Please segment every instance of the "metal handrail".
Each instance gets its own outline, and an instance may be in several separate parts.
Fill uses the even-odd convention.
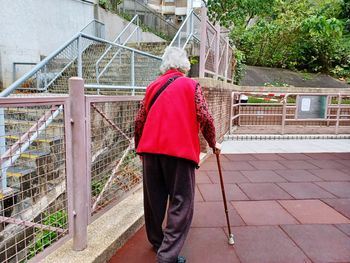
[[[138,1],[136,1],[137,3],[149,11],[155,16],[157,17],[164,22],[168,24],[167,25],[171,27],[177,31],[178,29],[175,24],[171,23],[165,19],[161,16],[159,15],[150,8],[142,3]]]
[[[91,25],[89,24],[95,23],[99,24],[103,26],[104,26],[106,25],[102,22],[96,19],[94,19],[90,22],[79,31],[82,32],[87,28],[89,28],[87,27]]]
[[[80,36],[83,34],[80,32],[76,34],[70,39],[70,40],[66,42],[55,51],[48,56],[37,64],[33,69],[25,74],[13,83],[7,88],[0,93],[0,97],[6,97],[9,95],[28,79],[38,72],[41,69],[52,59],[73,42]]]
[[[24,75],[14,82],[7,88],[0,93],[0,97],[6,97],[19,87],[27,80],[30,78],[40,70],[44,68],[47,63],[55,57],[67,47],[85,33],[81,32],[86,29],[89,25],[96,22],[102,25],[104,25],[105,24],[100,21],[94,19],[81,29],[81,31],[77,33],[70,39],[49,55],[44,59],[38,63],[36,65],[33,69],[26,73]],[[58,74],[57,78],[60,75]],[[50,85],[52,82],[51,80]]]
[[[87,39],[94,40],[94,41],[108,44],[113,45],[117,47],[119,47],[127,50],[132,51],[138,54],[153,58],[160,60],[162,59],[162,58],[155,55],[138,50],[130,47],[124,46],[120,44],[114,43],[105,39],[103,39],[89,35],[82,33],[81,32],[81,36]]]
[[[175,24],[166,20],[163,16],[160,15],[152,9],[143,3],[139,1],[134,1],[136,0],[132,1],[134,5],[134,8],[132,9],[125,9],[124,7],[125,1],[123,1],[122,5],[121,3],[118,7],[119,10],[122,9],[122,12],[125,13],[129,13],[136,14],[136,9],[137,9],[136,5],[137,5],[143,8],[145,10],[141,10],[141,12],[146,12],[144,13],[149,15],[149,14],[165,23],[167,28],[169,28],[169,27],[176,32],[178,31],[178,26]],[[145,25],[152,29],[155,29],[150,25]],[[120,6],[123,5],[122,7]]]
[[[174,44],[177,38],[179,37],[182,30],[187,22],[191,17],[194,12],[193,8],[186,17],[184,21],[180,27],[178,31],[169,45],[169,47],[175,46]],[[189,40],[192,36],[192,27],[191,25],[191,30],[190,34],[187,38],[186,40],[186,44],[187,44]]]
[[[134,34],[140,28],[139,25],[139,16],[137,15],[135,15],[132,19],[127,25],[117,36],[113,41],[115,43],[120,42],[117,44],[121,44],[120,41],[123,34],[133,25],[134,25],[134,21],[137,21],[136,27],[126,40],[124,41],[122,45],[125,45]],[[95,65],[96,76],[96,80],[98,84],[99,83],[99,79],[106,70],[120,51],[120,50],[117,51],[112,58],[106,65],[99,74],[99,65],[100,63],[110,50],[110,49],[114,46],[110,45],[97,61]],[[138,34],[138,42],[140,41],[139,36]]]

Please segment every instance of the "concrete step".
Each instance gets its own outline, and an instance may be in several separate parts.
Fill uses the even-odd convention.
[[[33,126],[36,122],[36,121],[17,120],[9,119],[5,119],[5,128],[6,134],[13,135],[21,135],[28,131],[29,128]],[[53,122],[44,130],[45,134],[47,134],[51,136],[56,135],[63,135],[64,133],[64,124],[59,122],[61,120],[57,120]]]

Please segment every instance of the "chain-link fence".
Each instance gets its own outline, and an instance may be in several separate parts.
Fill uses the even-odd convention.
[[[119,5],[116,12],[125,18],[130,21],[134,15],[138,14],[144,31],[150,31],[155,34],[166,40],[172,40],[178,30],[178,26],[171,22],[165,19],[162,15],[158,14],[153,10],[148,7],[144,4],[138,1],[134,0],[125,0]]]
[[[25,262],[52,245],[68,234],[68,203],[66,187],[67,183],[65,144],[64,101],[60,101],[63,105],[43,100],[38,104],[38,99],[11,98],[13,99],[1,99],[0,104],[0,142],[1,164],[0,217],[0,262]]]
[[[141,179],[141,162],[135,152],[133,139],[134,135],[134,120],[139,107],[140,98],[134,97],[137,100],[121,99],[116,99],[110,102],[91,102],[90,111],[90,125],[91,151],[91,178],[90,182],[91,186],[91,211],[93,215],[99,210],[114,201],[116,201],[136,186],[140,185]]]
[[[350,101],[349,96],[338,94],[314,93],[280,94],[278,95],[260,93],[246,93],[234,92],[233,96],[232,109],[231,132],[235,127],[238,132],[248,131],[239,127],[250,127],[249,133],[293,133],[312,133],[316,134],[321,133],[350,133],[349,127],[350,125]],[[242,100],[241,94],[249,95],[249,100]]]

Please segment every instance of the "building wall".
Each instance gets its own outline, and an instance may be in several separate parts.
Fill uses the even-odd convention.
[[[105,23],[106,27],[106,38],[110,40],[114,39],[127,23],[119,17],[96,6],[97,0],[41,0],[0,0],[0,89],[8,87],[13,81],[13,62],[25,62],[38,63],[42,58],[47,56],[66,42],[74,35],[95,18]],[[147,32],[141,36],[143,41],[161,41],[163,40],[152,34]],[[17,78],[30,70],[34,66],[24,66],[19,68],[16,73]]]
[[[1,30],[0,39],[0,62],[2,70],[1,77],[4,87],[7,87],[12,81],[12,68],[13,62],[32,62],[36,63],[40,61],[40,57],[46,56],[66,41],[87,24],[94,18],[94,14],[93,3],[86,2],[75,0],[52,0],[48,1],[28,0],[1,0],[0,17]],[[24,72],[17,72],[20,74]]]

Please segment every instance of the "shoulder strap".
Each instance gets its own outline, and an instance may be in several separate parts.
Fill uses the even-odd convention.
[[[174,81],[181,76],[175,76],[169,79],[168,80],[156,93],[153,97],[149,105],[148,110],[150,110],[152,106],[162,92]]]

